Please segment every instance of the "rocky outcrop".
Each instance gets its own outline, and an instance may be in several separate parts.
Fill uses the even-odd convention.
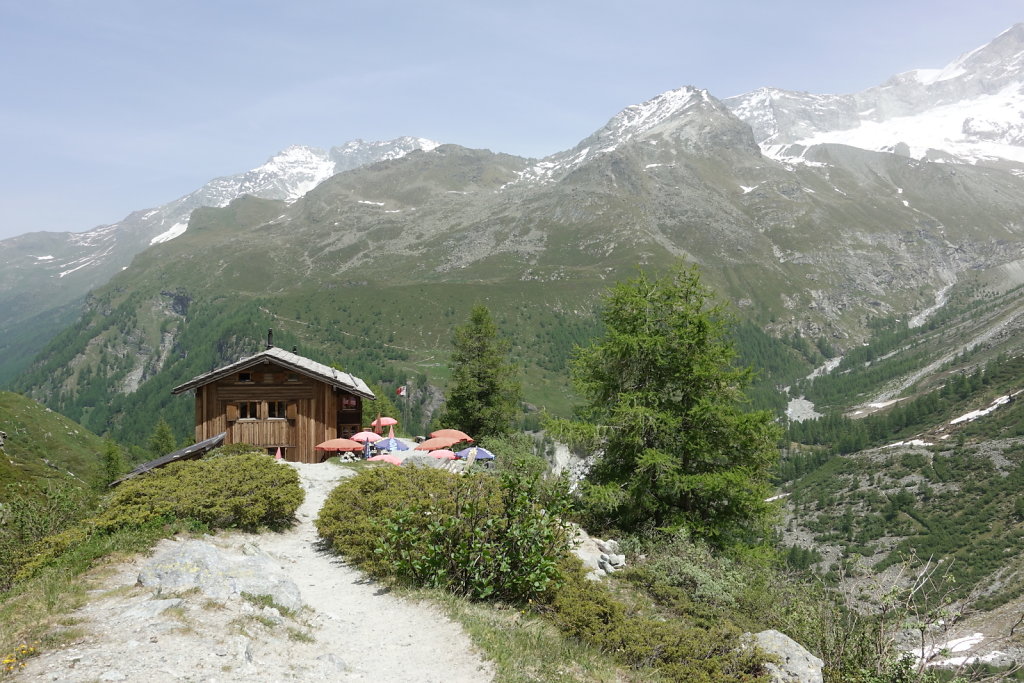
[[[291,610],[299,610],[302,606],[299,590],[293,580],[283,573],[273,560],[255,548],[244,558],[230,558],[211,543],[201,540],[188,540],[165,544],[158,553],[148,561],[139,573],[138,584],[156,590],[157,594],[172,594],[197,589],[210,598],[221,600],[247,593],[258,596],[270,596],[275,603]]]
[[[747,634],[748,641],[776,659],[779,663],[767,663],[766,668],[770,674],[772,683],[822,683],[823,679],[822,671],[823,661],[809,652],[801,645],[786,635],[776,630],[767,630],[754,634]]]

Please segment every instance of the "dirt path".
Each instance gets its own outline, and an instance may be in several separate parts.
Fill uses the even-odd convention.
[[[492,667],[481,659],[460,627],[429,606],[397,598],[336,557],[319,551],[313,522],[329,491],[351,470],[333,465],[293,465],[299,472],[307,495],[297,514],[300,523],[286,533],[227,534],[196,541],[166,540],[157,545],[154,557],[143,557],[105,570],[89,604],[74,615],[85,635],[63,650],[46,652],[31,661],[19,678],[52,681],[251,681],[304,680],[473,683],[492,680]],[[190,544],[207,550],[225,564],[212,571],[219,584],[180,591],[138,586],[140,571],[150,570],[159,559]],[[235,581],[251,580],[293,581],[304,607],[294,613],[253,603],[239,595]]]

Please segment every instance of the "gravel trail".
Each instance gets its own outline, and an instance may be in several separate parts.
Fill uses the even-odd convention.
[[[319,549],[313,521],[330,490],[352,470],[330,464],[307,465],[290,463],[299,472],[307,497],[297,513],[299,523],[285,533],[227,534],[196,540],[166,540],[158,544],[153,557],[141,557],[95,572],[96,588],[88,605],[72,615],[85,634],[63,650],[47,651],[30,661],[18,679],[74,682],[97,681],[348,681],[476,683],[493,679],[493,667],[482,659],[460,627],[429,605],[398,598],[338,558]],[[237,593],[225,596],[208,587],[174,591],[139,586],[140,572],[152,567],[159,557],[189,544],[202,546],[218,556],[236,576],[216,576],[221,589],[235,581],[271,579],[295,584],[304,607],[293,614],[246,600]]]

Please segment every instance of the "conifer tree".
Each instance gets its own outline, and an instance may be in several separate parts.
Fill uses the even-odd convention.
[[[686,526],[695,535],[723,544],[762,529],[768,518],[769,477],[778,458],[777,443],[780,432],[768,412],[745,412],[743,391],[751,379],[751,370],[735,367],[729,316],[701,281],[697,268],[679,268],[656,280],[644,275],[614,286],[606,296],[603,314],[605,336],[578,353],[573,366],[573,380],[588,406],[580,412],[586,422],[553,421],[551,427],[560,437],[591,444],[599,453],[583,489],[584,501],[596,524],[627,529]]]
[[[175,438],[172,429],[165,419],[161,417],[155,426],[147,441],[147,445],[150,452],[156,457],[160,457],[174,451],[177,446]]]
[[[444,427],[459,429],[476,438],[511,433],[520,410],[521,388],[516,369],[508,360],[509,343],[500,337],[490,312],[486,306],[478,304],[472,310],[466,324],[455,329],[451,359],[451,378],[446,396],[445,409],[440,421]]]
[[[101,487],[105,487],[120,477],[125,472],[125,463],[123,454],[121,449],[113,440],[109,439],[105,442],[104,451],[102,455]]]

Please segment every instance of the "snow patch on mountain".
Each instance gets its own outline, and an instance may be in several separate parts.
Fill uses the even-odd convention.
[[[919,69],[898,74],[879,86],[849,95],[817,94],[765,88],[724,100],[736,116],[750,125],[764,153],[789,163],[797,163],[802,154],[793,154],[790,144],[804,148],[820,144],[840,144],[927,160],[1007,166],[1001,162],[1024,163],[1024,24],[1019,24],[1002,33],[990,43],[969,52],[940,69]]]
[[[185,232],[187,228],[187,224],[183,223],[176,223],[171,228],[150,240],[150,244],[152,245],[166,242],[179,236]]]
[[[1024,163],[1024,88],[1019,84],[1014,84],[993,95],[984,95],[931,109],[916,115],[891,118],[884,121],[865,121],[855,128],[816,133],[794,143],[804,147],[820,144],[842,144],[875,151],[901,152],[913,158],[941,161],[945,158],[935,153],[939,151],[970,163],[1007,159]],[[768,155],[778,155],[784,146],[767,145],[762,148]]]

